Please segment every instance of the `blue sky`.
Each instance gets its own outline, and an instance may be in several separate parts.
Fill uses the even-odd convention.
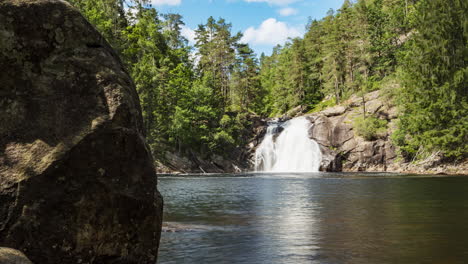
[[[341,6],[344,0],[151,0],[153,6],[161,13],[178,13],[183,16],[186,26],[183,30],[183,34],[188,38],[193,40],[193,31],[199,24],[206,23],[207,17],[212,16],[216,19],[222,17],[228,22],[232,23],[232,29],[233,33],[240,31],[244,34],[243,42],[249,43],[258,55],[263,52],[270,56],[273,47],[278,44],[284,44],[288,37],[292,37],[303,36],[308,18],[319,19],[324,17],[330,8],[337,9]]]

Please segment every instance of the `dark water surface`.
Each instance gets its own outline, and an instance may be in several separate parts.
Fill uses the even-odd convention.
[[[170,263],[258,263],[279,264],[314,263],[327,264],[356,263],[374,264],[393,263],[468,263],[468,177],[413,177],[384,174],[272,174],[159,176],[159,188],[165,200],[164,227],[159,254],[159,263],[165,264]]]

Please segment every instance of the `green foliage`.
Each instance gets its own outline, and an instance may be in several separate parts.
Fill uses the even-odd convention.
[[[384,78],[379,84],[380,94],[387,105],[394,105],[395,103],[395,98],[398,97],[399,90],[401,89],[399,76],[397,74],[393,74]]]
[[[374,140],[385,136],[387,132],[387,121],[379,119],[373,116],[364,117],[362,116],[357,116],[353,121],[353,128],[356,134],[362,137],[366,140]]]
[[[223,147],[227,145],[229,146],[234,144],[236,142],[235,141],[229,133],[225,131],[221,130],[214,135],[213,141],[211,144],[211,148],[214,149],[218,149],[220,148],[225,149],[225,147]]]
[[[78,8],[81,12],[100,32],[119,54],[121,53],[125,45],[122,32],[127,25],[128,21],[125,14],[124,5],[124,1],[122,0],[67,0],[73,5]]]
[[[342,102],[353,94],[360,95],[365,106],[365,94],[377,89],[400,108],[399,128],[392,137],[407,159],[421,156],[434,151],[441,151],[446,157],[462,158],[467,156],[468,102],[467,94],[468,68],[466,64],[467,50],[468,1],[459,0],[346,0],[339,10],[329,12],[324,19],[309,22],[304,37],[293,39],[282,46],[275,47],[271,56],[262,55],[259,60],[247,44],[240,43],[241,33],[231,34],[231,24],[221,18],[217,20],[211,17],[196,30],[196,52],[198,63],[192,61],[193,49],[182,35],[183,21],[179,14],[160,14],[153,8],[144,5],[150,1],[130,0],[69,0],[98,29],[118,53],[134,81],[140,98],[148,143],[155,152],[165,145],[186,153],[194,151],[207,155],[229,153],[236,147],[246,143],[246,130],[249,126],[248,116],[255,113],[264,116],[280,115],[300,105],[315,112]],[[384,132],[385,122],[373,117],[355,119],[355,131],[367,139],[374,139]]]
[[[319,21],[311,21],[303,39],[294,39],[282,47],[277,46],[270,57],[262,56],[261,69],[261,79],[262,85],[268,92],[265,112],[271,115],[279,115],[299,105],[307,106],[311,110],[325,95],[333,95],[337,104],[353,94],[363,94],[380,88],[380,83],[385,77],[394,73],[397,65],[396,57],[401,48],[398,38],[408,32],[409,11],[405,11],[413,6],[412,1],[407,2],[396,0],[380,0],[368,1],[360,0],[355,2],[345,1],[341,8],[336,12],[331,10],[325,18]]]
[[[171,146],[179,151],[186,152],[196,151],[203,154],[226,152],[241,143],[246,124],[246,114],[250,112],[262,111],[265,94],[260,82],[259,73],[259,64],[255,54],[248,45],[239,43],[241,33],[231,35],[231,25],[222,19],[216,20],[209,18],[206,24],[201,24],[196,32],[196,48],[200,61],[196,66],[191,60],[192,47],[188,46],[188,41],[182,35],[183,20],[179,14],[167,14],[161,15],[154,9],[145,5],[149,1],[97,0],[82,1],[78,0],[69,0],[104,36],[120,55],[135,83],[142,108],[145,131],[149,145],[155,151],[162,147]]]
[[[329,107],[335,106],[336,105],[336,101],[332,98],[329,98],[331,99],[321,101],[321,102],[314,106],[308,113],[313,113],[322,111]]]
[[[309,73],[308,58],[305,51],[304,43],[301,39],[296,39],[291,43],[287,43],[285,47],[276,47],[273,52],[273,55],[269,57],[263,56],[261,60],[261,75],[260,79],[264,90],[268,93],[267,98],[264,103],[264,110],[260,112],[270,115],[278,115],[286,112],[290,109],[299,105],[303,105],[309,108],[320,101],[322,95],[319,91],[319,83],[318,76]]]
[[[246,138],[245,139],[246,128],[250,125],[247,117],[248,113],[242,112],[233,112],[223,115],[220,121],[220,125],[217,129],[210,147],[214,151],[223,155],[224,156],[228,156],[230,151],[232,151],[238,146],[245,144]]]
[[[196,81],[188,92],[180,104],[180,106],[176,106],[176,110],[172,119],[172,122],[170,134],[172,139],[178,144],[180,148],[184,148],[187,146],[191,146],[193,150],[206,151],[213,137],[215,123],[220,111],[214,107],[213,96],[213,90],[202,81]]]
[[[403,81],[399,94],[398,100],[402,113],[399,124],[399,129],[393,136],[394,140],[400,147],[404,156],[408,159],[423,156],[432,151],[440,151],[448,158],[461,158],[466,157],[468,150],[468,95],[467,91],[468,75],[468,68],[466,61],[468,50],[468,2],[459,0],[421,0],[417,6],[413,20],[414,26],[414,33],[411,38],[406,44],[406,52],[402,54],[402,62],[400,76]]]

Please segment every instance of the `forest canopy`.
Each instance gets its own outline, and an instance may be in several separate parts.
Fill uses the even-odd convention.
[[[182,35],[183,19],[179,14],[161,14],[144,1],[102,0],[69,0],[104,36],[119,54],[135,83],[140,97],[148,142],[156,156],[162,149],[183,153],[197,152],[202,155],[224,154],[246,143],[246,128],[253,116],[267,117],[280,116],[298,106],[305,112],[314,111],[324,105],[339,104],[354,94],[361,96],[370,91],[382,90],[400,110],[399,125],[392,139],[400,148],[402,157],[407,159],[422,158],[437,150],[450,159],[467,158],[468,98],[467,80],[468,2],[463,0],[345,0],[340,10],[330,10],[322,20],[309,20],[304,37],[291,39],[283,46],[276,46],[271,55],[255,54],[248,44],[241,42],[242,33],[233,31],[230,23],[221,18],[210,17],[195,30],[196,42],[192,48]]]

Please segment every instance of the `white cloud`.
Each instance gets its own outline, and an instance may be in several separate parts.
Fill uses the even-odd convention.
[[[249,27],[244,33],[244,37],[240,40],[245,43],[254,44],[275,45],[280,44],[284,44],[288,38],[292,38],[301,36],[301,31],[294,27],[290,27],[285,23],[277,20],[273,18],[266,19],[268,20],[263,21],[259,28]]]
[[[170,5],[174,6],[176,5],[180,5],[182,0],[151,0],[151,4],[158,5]]]
[[[190,44],[194,44],[195,42],[195,37],[196,35],[194,30],[186,26],[183,26],[181,29],[181,34],[186,38],[187,38]]]
[[[283,8],[278,11],[281,16],[289,16],[294,15],[298,13],[298,10],[294,8],[286,7],[287,8]]]
[[[250,2],[264,2],[273,5],[282,5],[284,6],[295,2],[302,1],[300,0],[245,0],[243,1]]]

